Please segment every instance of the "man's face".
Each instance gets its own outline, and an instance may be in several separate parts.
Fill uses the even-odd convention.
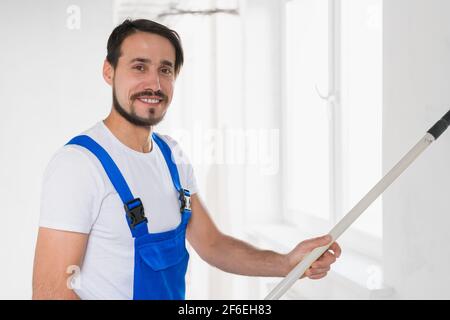
[[[138,32],[127,37],[122,43],[121,50],[121,54],[116,67],[112,72],[113,104],[115,109],[127,120],[135,125],[147,127],[155,125],[162,120],[172,99],[173,94],[175,57],[175,49],[168,39],[158,35],[144,32]]]

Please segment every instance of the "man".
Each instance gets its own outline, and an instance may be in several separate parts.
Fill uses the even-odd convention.
[[[154,21],[142,20],[127,20],[114,29],[108,41],[106,58],[103,69],[104,80],[112,86],[113,100],[111,111],[107,118],[71,141],[57,152],[47,167],[43,184],[40,225],[36,248],[33,279],[33,299],[184,299],[184,278],[189,257],[185,247],[185,238],[205,262],[224,271],[243,275],[284,277],[309,251],[328,244],[333,240],[328,236],[303,241],[287,254],[258,249],[242,241],[221,233],[212,220],[198,193],[192,166],[182,160],[183,154],[172,138],[155,134],[152,129],[163,119],[172,99],[175,80],[183,63],[183,52],[177,33]],[[314,279],[324,278],[341,251],[339,245],[334,242],[328,251],[308,269],[304,276]]]

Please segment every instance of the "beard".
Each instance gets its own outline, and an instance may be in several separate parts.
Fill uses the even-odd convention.
[[[140,127],[144,127],[148,128],[157,125],[164,118],[165,112],[160,116],[158,117],[155,116],[155,111],[152,107],[148,111],[148,117],[146,118],[138,116],[135,111],[133,104],[131,104],[130,108],[130,112],[127,112],[120,104],[117,98],[115,88],[113,85],[113,106],[116,111],[126,120],[132,124]],[[162,103],[166,103],[168,99],[164,96]]]

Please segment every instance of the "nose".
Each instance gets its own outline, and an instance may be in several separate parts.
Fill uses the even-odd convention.
[[[150,89],[156,92],[157,91],[161,90],[160,79],[159,75],[157,70],[153,70],[149,72],[146,78],[145,89]]]

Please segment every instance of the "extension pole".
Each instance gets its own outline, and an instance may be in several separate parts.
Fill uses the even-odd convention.
[[[264,300],[273,300],[278,299],[286,293],[290,288],[306,271],[310,266],[328,250],[332,243],[338,239],[341,234],[346,231],[360,215],[386,190],[417,157],[433,142],[447,129],[450,124],[450,111],[448,111],[426,134],[385,176],[341,219],[329,233],[333,239],[329,245],[316,248],[309,253],[267,296]]]

